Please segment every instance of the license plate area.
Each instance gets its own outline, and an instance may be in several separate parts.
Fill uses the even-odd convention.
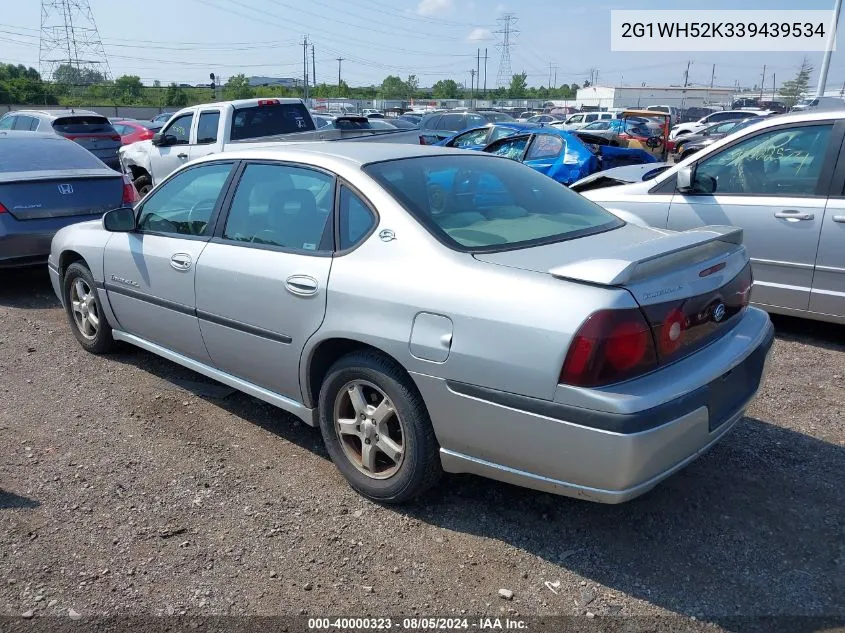
[[[740,364],[708,385],[709,432],[713,432],[737,414],[741,408],[756,392],[759,387],[765,363],[772,342],[761,346]]]

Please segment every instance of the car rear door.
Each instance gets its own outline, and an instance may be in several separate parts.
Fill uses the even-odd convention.
[[[201,110],[198,114],[198,120],[196,126],[196,133],[192,138],[189,154],[191,161],[221,150],[218,141],[221,133],[219,129],[222,116],[219,109]]]
[[[822,225],[809,308],[813,312],[845,317],[845,142],[843,142],[831,187],[831,195],[827,203]],[[845,126],[845,122],[840,121],[840,126]]]
[[[326,306],[326,290],[332,262],[333,211],[335,206],[335,176],[303,165],[249,161],[243,168],[226,213],[218,223],[214,236],[197,263],[196,283],[197,313],[203,340],[215,365],[230,374],[298,402],[302,399],[299,381],[299,361],[305,343],[323,322]]]
[[[759,304],[804,310],[809,308],[814,269],[833,165],[840,145],[833,147],[834,125],[830,122],[788,123],[743,137],[718,151],[702,157],[694,166],[694,192],[674,194],[669,211],[668,229],[683,230],[704,225],[732,225],[744,228],[744,242],[752,260],[755,278],[753,300]]]
[[[203,363],[210,364],[210,359],[202,339],[196,314],[195,279],[196,264],[211,237],[215,221],[234,170],[233,160],[200,164],[177,173],[144,199],[138,207],[138,227],[134,232],[113,234],[106,246],[103,259],[105,286],[110,303],[118,322],[116,328]]]

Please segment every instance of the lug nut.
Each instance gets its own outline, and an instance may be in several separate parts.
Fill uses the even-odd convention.
[[[369,439],[365,439],[365,444],[369,445],[371,443]]]

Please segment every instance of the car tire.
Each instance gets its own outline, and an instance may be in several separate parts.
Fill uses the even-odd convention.
[[[697,153],[697,150],[689,150],[682,153],[680,160],[682,161],[694,154]]]
[[[414,498],[433,486],[442,475],[439,448],[424,401],[409,376],[395,361],[375,352],[353,352],[339,359],[329,370],[321,386],[319,397],[319,425],[330,457],[352,488],[364,496],[381,503],[402,503]],[[401,448],[401,460],[399,451],[389,456],[396,447]],[[368,469],[365,455],[372,456]]]
[[[89,269],[80,262],[73,262],[66,270],[63,280],[63,301],[67,317],[74,335],[80,344],[85,350],[94,354],[103,354],[113,350],[115,343],[112,334],[112,328],[102,310],[93,277]]]
[[[153,187],[150,175],[144,174],[135,179],[134,185],[138,193],[141,198],[145,197]]]

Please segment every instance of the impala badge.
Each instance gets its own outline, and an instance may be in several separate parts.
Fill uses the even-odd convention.
[[[71,184],[61,184],[57,186],[60,193],[60,194],[65,195],[73,194],[74,190]]]

